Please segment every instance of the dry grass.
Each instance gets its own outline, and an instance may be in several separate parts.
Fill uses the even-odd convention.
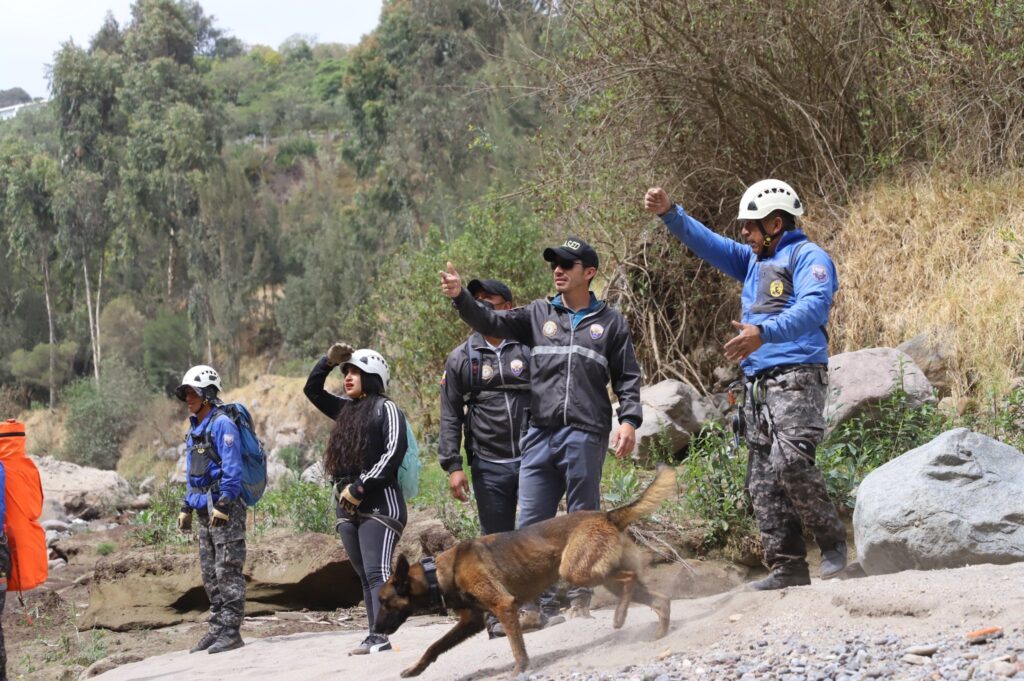
[[[846,216],[830,231],[821,222],[814,231],[828,246],[839,268],[841,289],[833,312],[833,353],[875,346],[894,346],[926,330],[936,334],[951,351],[951,387],[954,395],[1005,390],[1011,378],[1020,373],[1024,356],[1024,300],[1021,296],[1023,280],[1014,259],[1024,246],[1024,172],[1012,171],[984,178],[972,178],[934,171],[908,173],[897,179],[878,184],[852,200]]]

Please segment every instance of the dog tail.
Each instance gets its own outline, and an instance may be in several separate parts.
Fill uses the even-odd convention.
[[[630,524],[654,511],[662,502],[676,492],[676,473],[672,467],[662,464],[657,467],[656,477],[637,500],[628,505],[614,509],[608,512],[608,520],[619,529],[623,530]]]

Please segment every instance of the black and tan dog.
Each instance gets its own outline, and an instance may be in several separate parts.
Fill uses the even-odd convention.
[[[655,638],[665,636],[669,627],[670,599],[647,589],[640,576],[647,559],[625,531],[627,526],[647,514],[676,491],[675,471],[662,465],[651,484],[634,503],[607,512],[583,511],[561,516],[515,531],[488,535],[460,543],[438,555],[411,566],[403,555],[399,557],[395,571],[380,592],[380,607],[375,630],[392,635],[410,615],[454,610],[460,621],[440,639],[431,645],[414,666],[402,672],[402,677],[418,676],[442,653],[485,629],[485,611],[493,612],[505,629],[515,660],[513,675],[521,672],[529,666],[518,615],[520,606],[533,601],[560,577],[573,586],[594,586],[601,584],[620,597],[613,620],[615,629],[622,627],[631,601],[647,604],[658,614],[659,624]]]

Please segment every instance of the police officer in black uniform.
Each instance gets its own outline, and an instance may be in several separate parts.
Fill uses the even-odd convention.
[[[469,483],[463,469],[461,450],[463,435],[482,532],[488,534],[514,530],[515,524],[521,454],[519,441],[530,399],[530,348],[517,340],[487,337],[475,332],[448,355],[441,383],[441,418],[439,463],[448,474],[451,495],[462,502],[468,500]],[[508,310],[513,308],[513,294],[504,282],[489,279],[470,281],[467,288],[474,298],[498,310]],[[491,636],[502,635],[500,624],[493,618],[488,619],[488,631]]]

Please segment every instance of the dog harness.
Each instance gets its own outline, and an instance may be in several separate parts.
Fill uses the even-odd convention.
[[[449,612],[437,577],[436,565],[433,556],[425,556],[419,561],[424,570],[425,576],[428,584],[429,596],[432,605],[436,605],[438,609],[438,614],[445,615]]]

